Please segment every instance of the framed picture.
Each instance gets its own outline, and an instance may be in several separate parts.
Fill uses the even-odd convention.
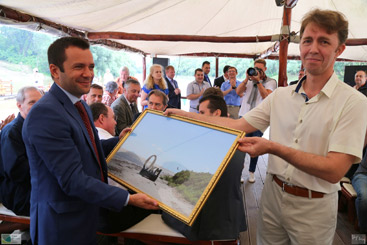
[[[107,158],[109,173],[109,177],[126,187],[136,192],[144,193],[157,201],[162,209],[191,226],[234,153],[238,145],[237,140],[245,134],[243,132],[195,120],[177,116],[165,116],[160,112],[146,109],[139,117],[132,126],[132,131],[122,138]]]

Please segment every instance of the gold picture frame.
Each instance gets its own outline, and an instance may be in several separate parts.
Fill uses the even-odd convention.
[[[132,125],[132,131],[122,138],[107,158],[109,177],[126,187],[136,192],[144,193],[157,201],[162,209],[188,225],[192,225],[197,216],[237,148],[239,138],[244,136],[244,132],[215,125],[196,120],[174,115],[165,116],[160,112],[146,109]]]

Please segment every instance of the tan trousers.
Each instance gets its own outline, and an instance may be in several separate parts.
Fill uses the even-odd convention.
[[[239,117],[238,113],[239,113],[240,108],[239,106],[237,107],[227,105],[227,108],[229,116],[234,119],[238,119]]]
[[[257,244],[281,245],[286,244],[325,245],[333,243],[337,220],[337,205],[338,197],[337,192],[325,195],[323,198],[315,198],[311,199],[292,195],[282,191],[281,187],[276,184],[272,179],[272,175],[268,174],[267,175],[261,197],[259,214],[257,222]]]

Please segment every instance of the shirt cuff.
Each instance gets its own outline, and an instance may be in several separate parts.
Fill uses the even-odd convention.
[[[126,201],[124,205],[125,206],[127,206],[129,201],[130,195],[129,193],[126,199]]]

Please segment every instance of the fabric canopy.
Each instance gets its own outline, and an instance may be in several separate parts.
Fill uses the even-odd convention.
[[[280,34],[282,25],[283,7],[277,7],[275,0],[153,0],[53,0],[0,0],[1,5],[24,13],[79,30],[86,34],[90,32],[117,32],[160,35],[176,35],[230,37],[250,37],[276,35]],[[241,54],[255,55],[263,52],[272,46],[275,42],[232,43],[172,41],[152,41],[124,40],[120,39],[115,41],[130,47],[140,50],[146,54],[163,55],[181,55],[199,53]],[[367,38],[367,0],[299,0],[297,4],[292,10],[289,32],[298,32],[302,18],[306,12],[314,8],[336,10],[341,12],[348,18],[350,27],[349,38]],[[367,45],[348,46],[340,58],[346,59],[367,61]],[[288,56],[299,56],[298,44],[290,42]]]

